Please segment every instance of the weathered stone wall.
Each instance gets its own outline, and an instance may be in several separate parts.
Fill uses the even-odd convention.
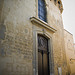
[[[66,62],[65,50],[64,41],[64,32],[63,28],[64,30],[63,26],[62,15],[59,9],[54,3],[54,1],[52,1],[46,0],[48,6],[47,7],[48,22],[50,26],[54,27],[57,31],[53,34],[53,47],[54,59],[54,63],[55,75],[58,75],[58,69],[56,68],[61,67],[62,69],[62,75],[66,75],[67,69],[66,65],[67,67]]]
[[[75,42],[74,44],[74,53],[75,51]]]
[[[33,38],[34,40],[32,32],[33,31],[32,28],[32,24],[29,19],[32,16],[37,16],[37,10],[39,9],[35,7],[37,7],[37,3],[36,0],[0,0],[0,5],[1,3],[0,8],[0,75],[33,75],[33,67],[32,63],[33,57]],[[66,75],[66,63],[64,43],[64,32],[63,27],[62,16],[60,11],[58,7],[55,5],[53,0],[52,1],[48,0],[46,0],[47,16],[48,24],[57,30],[55,34],[54,32],[52,39],[53,37],[52,41],[54,58],[54,65],[55,75],[58,75],[58,69],[56,68],[61,67],[62,69],[62,75]],[[50,33],[49,29],[48,32]],[[36,28],[38,29],[39,28],[35,27]]]
[[[65,44],[65,48],[67,60],[68,73],[70,73],[70,75],[74,75],[75,73],[75,57],[74,44],[73,35],[66,30],[64,30],[64,36]]]
[[[32,75],[32,71],[33,73],[32,68],[33,68],[32,65],[32,48],[33,44],[32,39],[32,25],[29,19],[31,16],[35,16],[35,0],[0,0],[0,75]]]

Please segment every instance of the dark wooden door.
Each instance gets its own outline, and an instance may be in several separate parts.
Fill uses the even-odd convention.
[[[48,62],[49,57],[48,48],[48,40],[44,37],[40,35],[38,35],[38,75],[49,75],[49,60]]]

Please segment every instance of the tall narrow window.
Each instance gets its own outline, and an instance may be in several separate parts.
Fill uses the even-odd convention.
[[[38,17],[42,20],[46,22],[47,22],[46,13],[45,1],[43,0],[38,0]]]

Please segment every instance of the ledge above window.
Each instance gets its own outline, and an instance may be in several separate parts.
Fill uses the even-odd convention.
[[[57,31],[57,30],[52,27],[48,25],[49,24],[45,22],[38,18],[34,17],[30,17],[30,19],[32,23],[36,23],[46,28],[54,33]]]

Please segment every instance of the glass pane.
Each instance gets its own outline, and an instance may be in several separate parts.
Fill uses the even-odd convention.
[[[45,11],[46,10],[42,7],[40,7],[40,12],[41,10],[44,14]]]
[[[45,4],[44,0],[38,0],[38,15],[40,19],[46,22],[46,11]],[[40,16],[41,16],[41,17],[40,18]]]
[[[40,19],[44,21],[44,17],[40,16]]]

